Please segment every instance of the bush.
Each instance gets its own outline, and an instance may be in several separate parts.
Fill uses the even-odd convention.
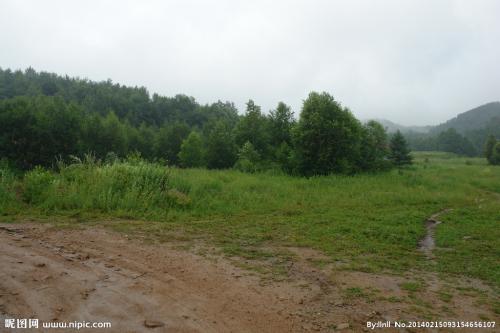
[[[44,201],[48,195],[50,188],[55,179],[54,175],[48,171],[39,166],[34,169],[26,173],[24,178],[24,182],[23,193],[22,195],[24,200],[29,203],[35,204],[40,203]]]
[[[190,187],[180,181],[172,181],[170,169],[159,164],[145,162],[138,158],[131,158],[124,162],[117,161],[113,163],[101,164],[95,161],[85,162],[79,162],[66,166],[62,165],[59,174],[53,174],[38,167],[25,175],[24,197],[26,201],[48,211],[61,210],[82,210],[115,213],[119,215],[123,212],[127,212],[129,216],[140,216],[147,214],[165,215],[171,207],[181,208],[190,206],[191,201],[188,195]]]

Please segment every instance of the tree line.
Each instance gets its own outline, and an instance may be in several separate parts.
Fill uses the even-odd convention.
[[[0,70],[0,156],[21,169],[30,169],[37,165],[51,167],[58,158],[64,160],[90,152],[100,159],[113,159],[139,153],[146,160],[160,160],[179,167],[236,168],[249,173],[269,169],[280,169],[288,173],[308,176],[335,173],[351,173],[382,170],[412,162],[404,136],[399,132],[390,139],[382,125],[374,121],[363,124],[354,117],[348,108],[344,107],[327,93],[312,92],[304,102],[297,120],[289,106],[281,102],[266,115],[252,99],[247,102],[245,113],[241,116],[232,102],[219,102],[200,106],[191,96],[179,95],[173,97],[151,96],[144,87],[125,87],[108,81],[96,82],[35,71],[30,68],[25,71]]]

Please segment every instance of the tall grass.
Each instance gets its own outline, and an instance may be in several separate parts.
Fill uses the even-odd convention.
[[[126,215],[139,217],[156,216],[166,216],[171,209],[182,209],[190,205],[190,200],[187,194],[189,186],[172,180],[169,169],[164,166],[139,160],[122,162],[118,161],[102,164],[89,160],[65,166],[61,164],[58,174],[37,167],[24,175],[23,188],[23,196],[26,201],[38,208],[43,212],[80,211],[91,211],[116,215]]]
[[[0,165],[0,215],[7,215],[15,213],[19,210],[19,203],[16,197],[16,178],[13,172],[5,165],[2,162]]]

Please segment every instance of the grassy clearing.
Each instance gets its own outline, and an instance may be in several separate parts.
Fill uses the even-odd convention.
[[[486,165],[483,159],[463,158],[441,153],[416,153],[416,165],[408,169],[376,174],[299,178],[276,174],[247,174],[232,170],[216,171],[197,169],[167,169],[161,166],[137,161],[100,166],[89,163],[77,164],[62,168],[58,174],[37,169],[16,180],[3,175],[0,184],[1,207],[4,216],[71,216],[81,220],[111,218],[140,219],[148,223],[120,221],[112,224],[115,228],[129,232],[140,229],[165,238],[181,234],[193,237],[202,237],[217,244],[228,254],[253,259],[274,256],[267,245],[303,246],[321,250],[341,267],[370,272],[390,271],[395,272],[424,269],[479,278],[500,286],[500,168]],[[425,234],[424,221],[428,216],[445,208],[454,209],[439,218],[445,222],[436,228],[437,247],[435,262],[428,261],[417,249],[418,242]],[[13,193],[16,187],[22,193],[21,199]]]

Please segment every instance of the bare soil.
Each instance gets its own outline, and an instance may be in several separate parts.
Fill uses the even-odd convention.
[[[295,254],[295,259],[285,265],[286,269],[282,276],[265,276],[251,269],[243,269],[234,264],[238,258],[226,258],[209,250],[202,255],[181,248],[179,242],[151,243],[100,227],[56,228],[48,224],[30,223],[0,224],[0,332],[5,318],[37,318],[41,321],[104,321],[113,323],[111,328],[96,331],[109,332],[326,332],[340,331],[365,332],[367,321],[448,319],[459,320],[499,320],[492,311],[487,299],[493,292],[478,281],[462,279],[449,281],[440,280],[435,274],[398,276],[336,270],[333,264],[318,266],[326,257],[311,249],[289,248],[290,252]],[[410,292],[401,287],[407,281],[419,277],[425,288],[417,292]],[[418,330],[392,330],[375,331],[414,332]],[[449,296],[442,300],[438,296],[444,292]],[[248,268],[253,263],[240,259]],[[260,263],[272,267],[273,261]],[[455,286],[463,286],[460,292]]]

